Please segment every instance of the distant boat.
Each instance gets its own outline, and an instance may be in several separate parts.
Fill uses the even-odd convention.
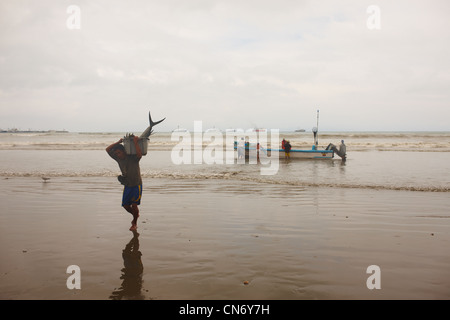
[[[244,133],[244,129],[239,128],[235,129],[233,128],[228,128],[230,129],[226,129],[226,133]]]
[[[298,129],[296,130],[294,131],[296,132],[305,132],[305,129]]]
[[[260,132],[262,133],[266,133],[267,131],[267,129],[263,128],[254,128],[250,131],[260,133]]]
[[[210,128],[205,131],[205,133],[209,133],[216,132],[220,133],[221,132],[218,128],[212,127],[214,128]]]
[[[190,132],[186,129],[184,128],[180,128],[178,125],[177,129],[175,129],[171,132]]]

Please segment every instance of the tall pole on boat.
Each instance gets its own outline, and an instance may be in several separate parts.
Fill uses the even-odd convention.
[[[317,126],[317,132],[318,130],[319,116],[319,110],[317,110],[317,123],[316,128]]]
[[[318,146],[318,131],[319,115],[319,110],[317,110],[317,121],[316,126],[315,141],[315,145]]]

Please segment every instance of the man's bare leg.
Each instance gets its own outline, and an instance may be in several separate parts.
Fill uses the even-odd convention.
[[[131,232],[132,231],[137,229],[137,222],[139,215],[139,209],[137,204],[133,203],[132,205],[126,205],[124,206],[125,210],[133,215],[133,219],[131,223],[132,225],[130,228]]]
[[[126,211],[132,214],[133,214],[131,205],[125,205],[123,206]]]

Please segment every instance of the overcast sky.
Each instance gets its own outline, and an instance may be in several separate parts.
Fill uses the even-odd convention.
[[[309,131],[316,123],[316,110],[320,110],[319,129],[325,131],[450,130],[450,0],[398,1],[370,0],[327,1],[277,0],[160,0],[94,1],[70,0],[10,1],[0,0],[0,128],[83,131],[143,131],[148,124],[147,115],[150,109],[154,120],[168,117],[157,129],[161,131],[170,131],[178,126],[192,129],[195,120],[201,120],[205,129],[214,126],[221,129],[263,127],[270,129],[291,130],[303,128]],[[80,29],[70,29],[77,25],[76,12],[67,10],[71,4],[80,8]],[[374,11],[367,12],[369,5],[376,5],[380,10],[379,21]],[[370,29],[375,25],[378,20],[380,29]]]

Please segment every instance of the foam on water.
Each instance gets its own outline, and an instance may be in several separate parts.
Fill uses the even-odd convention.
[[[371,150],[386,151],[406,151],[435,152],[450,152],[450,132],[325,132],[319,134],[319,144],[325,147],[329,142],[337,144],[344,138],[348,151],[367,151]],[[125,135],[125,133],[39,133],[35,134],[19,133],[0,133],[0,150],[100,150]],[[312,134],[306,133],[280,132],[280,139],[284,138],[290,141],[293,148],[311,148],[313,141]],[[169,150],[180,142],[171,140],[172,133],[156,133],[150,137],[149,150]],[[203,142],[204,147],[209,142]],[[224,138],[226,133],[222,133]]]
[[[318,182],[278,179],[270,179],[265,176],[251,175],[245,175],[234,172],[224,172],[220,173],[206,172],[179,172],[157,171],[153,171],[141,174],[145,185],[145,179],[160,179],[183,180],[222,180],[235,181],[243,186],[243,191],[247,192],[249,191],[245,186],[245,182],[260,183],[274,185],[297,187],[343,188],[369,189],[378,190],[392,190],[405,191],[428,192],[450,192],[450,186],[434,185],[421,185],[413,184],[407,185],[363,183],[352,182],[346,183],[335,181],[337,182],[316,181]],[[21,177],[30,177],[38,179],[44,177],[56,180],[58,178],[93,178],[100,177],[112,178],[115,183],[118,172],[107,171],[87,172],[77,172],[69,171],[65,172],[43,171],[19,172],[6,171],[0,172],[0,175],[5,179]]]

